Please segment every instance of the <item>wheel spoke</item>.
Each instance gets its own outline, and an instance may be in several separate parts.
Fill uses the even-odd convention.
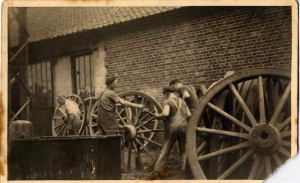
[[[284,148],[281,146],[278,151],[282,154],[288,158],[292,157],[291,156],[290,152],[289,152]]]
[[[67,128],[67,124],[65,124],[65,125],[61,127],[57,133],[57,135],[59,135],[65,127],[66,128]]]
[[[251,149],[250,149],[237,161],[228,169],[220,176],[219,175],[218,179],[224,179],[231,175],[238,167],[242,164],[253,154],[253,150]]]
[[[150,111],[152,112],[148,112],[138,121],[143,121],[143,120],[147,118],[145,117],[149,117],[147,116],[152,115],[152,113],[156,112],[154,111]],[[138,123],[138,122],[137,121],[137,123]]]
[[[229,114],[224,111],[213,104],[212,103],[208,103],[208,106],[215,111],[226,118],[230,120],[242,128],[249,132],[250,132],[251,128],[245,124]]]
[[[218,156],[231,152],[241,149],[245,148],[250,146],[249,142],[246,142],[236,145],[226,148],[210,153],[205,155],[201,156],[198,157],[198,161],[202,161],[208,159]]]
[[[152,117],[151,118],[144,122],[140,125],[135,128],[138,129],[145,125],[149,122],[153,120],[154,119],[156,118]]]
[[[120,116],[125,110],[125,108],[121,108],[121,110],[120,111],[116,111],[119,112]]]
[[[67,128],[68,129],[67,125],[66,124],[66,127],[63,132],[63,136],[66,136],[68,132]]]
[[[141,113],[142,115],[142,110],[137,108],[136,107],[137,112],[136,119],[137,119],[134,123],[135,125],[138,121],[138,118],[139,120]],[[145,99],[143,96],[140,104],[143,104]]]
[[[264,159],[266,171],[267,176],[269,176],[272,172],[271,165],[270,156],[265,156]]]
[[[97,127],[99,125],[95,124],[93,124],[89,126],[91,127],[94,128],[92,127]]]
[[[284,131],[280,133],[282,138],[284,138],[290,136],[291,136],[291,131]]]
[[[274,113],[275,109],[275,108],[278,104],[278,99],[279,95],[278,97],[279,85],[279,80],[275,79],[277,80],[271,80],[271,84],[272,82],[271,86],[270,95],[272,99],[271,101],[272,105],[272,110]]]
[[[205,139],[197,149],[197,155],[199,155],[208,145],[207,139],[206,141]]]
[[[233,84],[230,84],[229,87],[235,96],[241,106],[245,112],[252,125],[254,126],[258,124],[251,112],[242,98],[238,92]]]
[[[140,130],[137,132],[138,134],[141,133],[156,132],[162,132],[165,130],[163,129],[150,129],[148,130]]]
[[[278,166],[278,167],[282,165],[282,162],[277,153],[273,153],[275,154],[272,154],[272,156]]]
[[[291,147],[291,142],[284,140],[282,140],[281,143],[282,146],[286,146]]]
[[[240,87],[241,91],[241,97],[245,99],[246,101],[248,97],[251,89],[253,87],[251,87],[254,81],[255,80],[251,80],[249,81],[243,82],[241,88]],[[238,102],[234,102],[237,104],[235,104],[236,110],[236,114],[239,114],[241,110],[241,106],[236,103]]]
[[[291,123],[291,117],[288,117],[286,120],[281,123],[277,123],[276,126],[279,131],[280,131],[284,128]]]
[[[162,144],[159,143],[147,138],[141,136],[137,136],[137,138],[145,140],[160,147],[162,147]]]
[[[263,81],[262,76],[259,76],[258,79],[258,93],[259,99],[258,97],[259,102],[259,106],[260,118],[260,123],[266,123],[265,107],[264,92],[263,85]]]
[[[64,124],[66,123],[63,122],[59,124],[54,127],[55,130],[57,128]]]
[[[126,126],[126,123],[117,111],[116,113],[118,117],[124,126],[125,124]]]
[[[143,150],[145,150],[146,153],[150,158],[154,163],[155,161],[155,160],[153,156],[152,156],[148,150],[143,144],[144,143],[142,143],[137,139],[134,140],[140,145]]]
[[[280,113],[281,113],[282,109],[286,102],[290,94],[291,88],[291,84],[290,82],[285,90],[283,95],[278,103],[276,108],[269,123],[270,125],[274,125],[275,126]]]
[[[220,135],[224,135],[228,136],[241,138],[245,139],[249,139],[249,138],[248,134],[244,133],[240,133],[228,131],[213,129],[205,128],[201,127],[197,127],[197,129],[196,130],[200,132],[207,133],[217,134]]]
[[[126,115],[125,119],[127,119],[127,124],[131,124],[133,119],[133,115],[132,110],[130,107],[124,107],[126,108],[125,112],[126,110]],[[121,117],[121,115],[119,114],[120,119]]]
[[[143,164],[141,159],[140,154],[137,147],[135,143],[133,141],[132,145],[133,144],[135,150],[135,154],[140,163],[142,171],[144,169]]]
[[[260,163],[261,156],[257,154],[257,155],[253,163],[252,167],[250,171],[250,173],[248,177],[248,179],[254,179],[259,165]]]

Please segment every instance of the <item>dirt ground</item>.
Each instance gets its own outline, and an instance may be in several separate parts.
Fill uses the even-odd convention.
[[[156,179],[167,180],[176,180],[185,179],[185,175],[180,171],[180,166],[179,153],[175,150],[173,149],[171,153],[171,155],[168,160],[167,165],[166,172],[160,177]],[[151,169],[145,170],[136,170],[136,168],[134,166],[130,171],[126,173],[122,173],[122,175],[121,179],[124,180],[147,180],[152,171]]]

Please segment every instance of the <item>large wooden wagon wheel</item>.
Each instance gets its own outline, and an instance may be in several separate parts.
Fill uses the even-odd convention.
[[[55,136],[64,136],[68,135],[67,122],[67,114],[66,109],[64,105],[58,105],[55,110],[52,122],[52,135]],[[73,94],[68,96],[65,98],[74,102],[78,105],[80,112],[81,127],[80,128],[78,136],[79,135],[85,135],[86,131],[88,128],[86,124],[85,125],[86,113],[86,109],[84,104],[82,100],[78,95]]]
[[[120,126],[124,129],[124,138],[126,143],[127,151],[127,160],[126,164],[129,171],[132,163],[131,158],[131,153],[134,152],[137,161],[136,164],[136,168],[148,169],[154,164],[160,153],[162,146],[162,140],[163,133],[158,133],[162,136],[154,135],[159,132],[163,132],[163,127],[161,123],[159,126],[157,118],[156,120],[153,115],[155,112],[162,113],[162,108],[156,100],[152,97],[142,92],[134,91],[129,91],[120,94],[120,97],[131,102],[145,105],[148,111],[144,111],[140,109],[121,106],[116,108],[117,115],[119,122]]]
[[[158,157],[161,150],[162,144],[161,140],[159,140],[163,138],[155,136],[156,132],[163,132],[163,126],[158,124],[158,120],[154,118],[153,114],[156,112],[160,113],[162,112],[162,108],[156,100],[152,97],[142,92],[134,91],[130,91],[119,94],[119,96],[124,99],[131,102],[145,105],[147,108],[147,110],[143,110],[135,108],[120,106],[116,107],[116,113],[119,123],[120,129],[120,133],[123,134],[123,138],[125,141],[125,149],[123,149],[126,153],[125,152],[126,165],[125,169],[130,170],[132,167],[132,163],[136,162],[135,163],[136,168],[146,169],[151,167],[154,163]],[[92,110],[90,118],[90,130],[92,136],[98,131],[97,124],[97,115],[98,113],[97,104],[95,104]],[[132,153],[134,153],[136,158],[132,158]],[[161,133],[161,137],[164,135]]]
[[[188,160],[193,174],[196,179],[264,179],[268,176],[285,161],[290,157],[291,146],[290,95],[291,87],[289,70],[274,68],[269,68],[265,69],[260,69],[248,70],[236,73],[224,79],[216,84],[206,92],[198,104],[189,122],[187,133]],[[214,111],[214,117],[218,119],[218,128],[215,128],[214,124],[203,127],[199,125],[203,119],[204,111],[208,108]],[[216,100],[220,96],[224,96],[224,92],[227,106],[222,109],[215,104]],[[197,143],[199,138],[206,139],[207,144]],[[212,144],[217,141],[219,144],[218,148],[211,148]],[[211,168],[212,162],[216,162],[215,167]],[[204,149],[207,151],[200,151]]]

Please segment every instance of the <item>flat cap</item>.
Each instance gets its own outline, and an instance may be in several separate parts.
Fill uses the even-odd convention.
[[[163,88],[163,93],[167,92],[171,92],[174,93],[175,91],[173,87],[169,86]]]
[[[116,76],[107,76],[106,79],[105,84],[108,85],[114,82],[117,78]]]

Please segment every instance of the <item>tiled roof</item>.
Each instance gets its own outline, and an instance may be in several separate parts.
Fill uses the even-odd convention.
[[[78,7],[73,8],[67,7],[45,7],[41,8],[28,8],[27,15],[27,30],[30,36],[30,42],[53,38],[87,30],[102,28],[107,26],[140,18],[172,10],[179,7],[82,7],[78,8]]]

